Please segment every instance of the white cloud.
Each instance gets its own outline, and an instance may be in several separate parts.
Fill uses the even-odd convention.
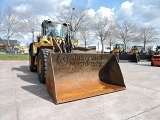
[[[160,19],[160,15],[159,17],[160,9],[160,1],[158,0],[151,0],[153,1],[149,0],[150,1],[142,0],[136,0],[134,1],[133,10],[133,15],[134,21],[136,21],[139,26],[151,26],[156,28],[158,28],[156,29],[160,31],[160,21],[159,23]]]
[[[99,7],[101,8],[96,11],[93,9],[91,9],[87,10],[88,15],[90,18],[94,18],[96,14],[99,14],[103,16],[101,17],[105,17],[112,18],[114,15],[114,9],[112,9],[104,7]]]
[[[73,1],[71,0],[58,0],[58,2],[60,2],[60,5],[65,6],[71,5],[69,4]],[[57,1],[57,0],[56,0],[56,1]]]
[[[12,4],[16,6],[16,9],[26,9],[26,10],[31,8],[35,10],[36,12],[37,13],[43,15],[49,15],[55,13],[56,8],[60,6],[70,5],[69,4],[73,1],[71,0],[45,0],[47,1],[41,0],[6,0],[8,4],[9,3]]]
[[[15,7],[14,9],[15,9],[20,12],[24,12],[30,9],[32,9],[32,6],[27,4],[22,4],[20,5]]]
[[[40,23],[44,20],[46,20],[51,19],[47,16],[43,15],[38,15],[39,23]]]
[[[102,17],[108,17],[109,18],[113,16],[114,14],[114,9],[112,9],[104,7],[100,7],[99,11],[98,9],[97,12],[97,13],[102,15]]]
[[[157,27],[159,29],[158,27],[160,26],[160,15],[159,17],[160,9],[160,1],[158,0],[134,0],[133,2],[129,2],[127,1],[122,3],[120,8],[117,12],[116,10],[116,15],[118,19],[118,23],[120,21],[126,20],[130,20],[136,24],[137,24],[138,27],[144,26],[148,26],[151,25]]]
[[[132,7],[134,3],[133,2],[129,2],[127,1],[121,4],[121,8],[120,8],[123,13],[124,14],[128,16],[131,16],[133,12]]]
[[[92,18],[94,17],[96,12],[92,9],[88,9],[90,10],[87,10],[88,16]]]
[[[133,7],[134,11],[132,12],[134,12],[134,16],[138,18],[136,19],[140,19],[142,22],[146,23],[144,22],[150,22],[155,19],[159,18],[160,8],[159,9],[160,4],[159,0],[146,1],[144,0],[135,0]]]
[[[119,10],[117,11],[116,12],[116,16],[118,21],[121,21],[131,19],[133,14],[133,8],[134,2],[130,2],[126,1],[127,2],[123,2],[121,5]]]

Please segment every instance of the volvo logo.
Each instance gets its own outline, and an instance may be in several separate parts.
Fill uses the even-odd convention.
[[[58,64],[62,66],[66,65],[68,63],[68,59],[66,55],[59,55],[58,58]]]

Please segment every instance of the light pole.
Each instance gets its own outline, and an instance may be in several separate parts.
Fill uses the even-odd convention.
[[[34,30],[33,28],[31,32],[32,34],[32,40],[34,43]]]
[[[72,23],[73,18],[73,14],[75,10],[75,8],[73,6],[71,13],[71,22],[70,20],[71,28],[71,38],[73,38],[73,21]]]

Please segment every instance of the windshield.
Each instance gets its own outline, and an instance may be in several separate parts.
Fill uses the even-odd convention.
[[[54,23],[52,22],[47,24],[46,35],[47,37],[51,36],[52,37],[58,37],[65,38],[67,34],[67,26],[62,25],[64,24]]]
[[[142,50],[143,48],[143,46],[134,46],[134,49],[137,50]]]
[[[117,44],[116,47],[118,49],[124,49],[124,45],[122,44]]]

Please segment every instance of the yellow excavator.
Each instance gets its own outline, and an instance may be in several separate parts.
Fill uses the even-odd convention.
[[[118,64],[115,56],[111,54],[81,53],[74,53],[71,37],[70,32],[71,34],[71,26],[66,23],[59,23],[47,20],[43,21],[41,26],[42,30],[41,36],[38,37],[36,42],[33,41],[30,45],[29,51],[29,55],[30,71],[32,72],[37,71],[39,80],[42,83],[46,83],[47,90],[52,97],[55,104],[63,103],[73,101],[90,97],[99,95],[118,91],[126,89],[124,82],[121,70],[119,64]]]

